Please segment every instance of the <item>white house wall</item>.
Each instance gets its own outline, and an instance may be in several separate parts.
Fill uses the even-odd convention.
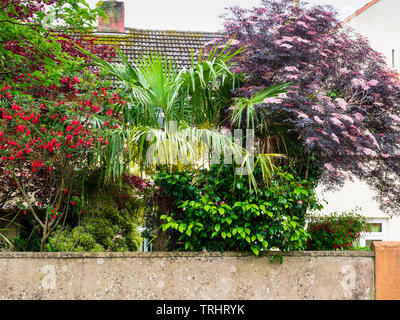
[[[375,194],[374,192],[366,183],[354,178],[354,182],[348,181],[339,191],[333,192],[325,192],[323,187],[319,186],[316,191],[319,198],[328,201],[324,205],[323,214],[327,214],[335,212],[340,213],[344,211],[348,212],[356,207],[360,207],[361,209],[360,214],[370,219],[386,219],[387,223],[386,237],[385,241],[400,241],[400,216],[393,216],[392,218],[382,212],[379,208],[378,203],[374,200]],[[400,212],[396,213],[400,215]]]
[[[387,62],[390,67],[400,71],[400,22],[399,18],[400,14],[400,0],[381,0],[348,22],[347,25],[355,29],[360,34],[367,37],[370,41],[371,47],[375,50],[384,54]],[[393,52],[394,54],[394,65],[393,62]]]

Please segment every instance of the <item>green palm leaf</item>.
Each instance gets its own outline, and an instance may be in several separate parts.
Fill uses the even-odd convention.
[[[237,166],[239,174],[245,172],[249,177],[249,185],[257,190],[257,182],[253,175],[254,165],[261,165],[264,176],[268,178],[270,171],[274,168],[272,159],[283,155],[254,155],[219,130],[218,117],[220,110],[230,105],[229,89],[234,88],[243,80],[229,69],[234,58],[244,51],[243,47],[233,52],[229,51],[230,43],[223,47],[214,46],[205,58],[202,48],[196,62],[193,51],[190,68],[181,70],[170,60],[155,53],[144,55],[131,64],[121,51],[116,49],[122,59],[120,64],[111,63],[100,59],[82,48],[79,49],[91,58],[93,63],[109,75],[117,78],[130,102],[116,111],[122,112],[123,122],[119,127],[109,132],[107,137],[109,141],[108,147],[94,155],[93,159],[102,159],[106,167],[106,178],[117,179],[133,165],[138,165],[143,170],[150,169],[161,163],[171,167],[178,162],[189,163],[200,168],[208,165],[220,155],[231,154],[233,161]],[[254,107],[266,98],[284,92],[287,85],[270,87],[249,99],[236,99],[233,120],[240,124],[242,111],[246,110],[249,119],[256,120],[256,111]],[[199,127],[206,123],[211,124],[211,128],[203,129]],[[92,119],[96,126],[102,125],[100,120]],[[162,115],[165,119],[165,127],[159,122]],[[254,128],[254,124],[248,123],[248,128]]]

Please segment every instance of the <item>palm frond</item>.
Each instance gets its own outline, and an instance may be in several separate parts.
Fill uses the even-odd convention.
[[[128,61],[121,50],[116,49],[121,58],[121,64],[116,64],[101,60],[83,48],[78,49],[92,58],[93,63],[109,75],[117,78],[130,102],[116,111],[121,112],[123,124],[107,133],[108,146],[92,154],[92,162],[100,162],[105,164],[105,177],[116,180],[134,164],[143,169],[151,169],[156,164],[164,164],[171,167],[177,162],[190,163],[199,168],[219,159],[221,155],[232,157],[232,162],[236,165],[238,174],[248,174],[250,186],[257,191],[257,182],[253,174],[254,166],[260,165],[264,176],[267,180],[274,167],[271,158],[283,156],[270,154],[254,155],[218,129],[217,117],[221,109],[227,106],[230,101],[230,89],[234,88],[243,79],[230,71],[230,67],[235,57],[245,51],[244,46],[231,52],[230,45],[233,39],[224,46],[214,46],[205,58],[202,49],[196,60],[193,51],[191,57],[191,68],[179,70],[172,60],[155,53],[147,54],[135,60],[134,64]],[[271,97],[284,92],[288,85],[282,85],[268,88],[248,99],[242,98],[235,100],[236,105],[233,115],[234,122],[240,124],[242,111],[246,110],[249,123],[247,128],[254,128],[256,119],[256,105],[261,103],[267,97]],[[207,122],[211,123],[211,129],[202,129],[198,126]],[[101,119],[92,119],[94,126],[101,127]],[[165,119],[165,128],[158,121],[162,115]]]
[[[278,97],[279,95],[287,92],[287,88],[292,84],[287,83],[285,84],[273,85],[265,89],[258,92],[249,98],[242,97],[236,98],[234,104],[234,108],[232,112],[232,122],[240,127],[242,123],[242,117],[245,111],[246,117],[246,128],[255,128],[256,124],[259,124],[259,120],[256,106],[264,103],[265,98],[269,98]]]

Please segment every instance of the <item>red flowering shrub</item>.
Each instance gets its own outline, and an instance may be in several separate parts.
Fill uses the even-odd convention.
[[[95,39],[88,40],[85,34],[90,31],[91,25],[102,12],[99,8],[89,9],[82,0],[0,0],[0,27],[2,40],[0,46],[0,208],[18,206],[24,214],[33,216],[41,236],[41,249],[44,250],[46,241],[52,232],[69,211],[79,213],[81,209],[81,199],[84,193],[84,183],[94,171],[105,170],[109,158],[109,135],[120,122],[118,109],[124,104],[115,93],[111,92],[106,84],[100,81],[97,72],[88,72],[84,65],[87,57],[76,49],[75,43],[106,60],[112,59],[115,55],[113,48],[95,43]]]
[[[75,97],[74,101],[65,102],[60,99],[52,102],[40,100],[33,100],[8,85],[1,89],[0,104],[0,179],[8,182],[12,181],[20,196],[21,205],[25,212],[32,214],[41,228],[43,245],[53,229],[58,225],[62,215],[77,204],[77,197],[81,191],[81,185],[91,172],[105,166],[103,154],[107,148],[108,143],[108,133],[119,125],[118,114],[115,110],[124,103],[116,93],[111,93],[105,88],[100,88]],[[60,83],[73,83],[73,86],[81,84],[81,79],[76,76],[71,79],[65,77]]]
[[[325,216],[312,217],[308,224],[307,231],[310,235],[307,241],[307,250],[315,250],[319,251],[324,250],[351,250],[356,241],[358,240],[361,234],[365,229],[367,222],[366,218],[352,211],[352,212],[339,214],[335,213]]]
[[[292,7],[292,0],[262,0],[262,6],[248,10],[233,6],[225,17],[225,40],[235,38],[231,43],[233,49],[245,46],[246,50],[236,60],[235,72],[242,72],[248,76],[241,89],[236,90],[236,95],[248,97],[257,91],[275,84],[292,83],[288,93],[272,101],[267,99],[255,108],[264,126],[273,136],[275,128],[285,129],[287,133],[296,133],[308,153],[315,155],[316,165],[324,171],[323,179],[332,186],[342,184],[349,176],[354,175],[367,182],[379,192],[382,209],[396,213],[400,207],[400,195],[397,184],[400,178],[400,153],[398,147],[400,112],[400,86],[399,77],[386,65],[383,55],[371,49],[367,40],[348,29],[337,28],[339,21],[329,7],[316,6],[312,7],[300,3],[299,7]]]

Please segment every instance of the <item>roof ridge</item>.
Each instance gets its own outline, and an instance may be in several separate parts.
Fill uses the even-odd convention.
[[[222,35],[222,32],[203,31],[187,30],[183,31],[183,30],[163,29],[156,29],[140,28],[126,27],[124,28],[129,32],[124,32],[128,35],[130,30],[137,31],[156,32],[161,32],[165,33],[166,32],[194,34],[198,33],[199,34],[209,34]],[[107,33],[114,34],[118,34],[114,32],[98,32],[96,28],[93,32],[94,33],[109,34]]]
[[[165,29],[154,29],[142,28],[138,28],[126,27],[126,29],[131,30],[138,30],[149,31],[164,32],[168,32],[187,33],[194,33],[211,34],[221,34],[221,32],[204,31],[192,30],[183,30]]]
[[[348,17],[340,23],[341,25],[347,23],[365,11],[375,4],[381,0],[372,0],[365,5],[354,13]]]

